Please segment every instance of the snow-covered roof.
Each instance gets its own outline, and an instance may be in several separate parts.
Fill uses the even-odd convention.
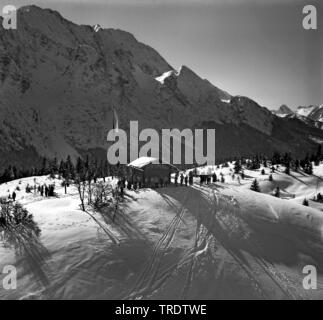
[[[141,157],[137,159],[128,164],[129,167],[138,168],[136,169],[141,169],[146,166],[150,164],[161,164],[169,166],[178,171],[178,168],[175,166],[171,164],[163,162],[161,163],[159,160],[159,159],[152,157]]]
[[[128,166],[129,166],[137,168],[141,168],[149,164],[156,163],[154,164],[159,164],[159,160],[157,158],[149,157],[141,157],[137,159],[128,164]]]

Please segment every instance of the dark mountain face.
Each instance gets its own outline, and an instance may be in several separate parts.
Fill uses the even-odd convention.
[[[0,167],[9,163],[29,165],[33,158],[41,156],[62,158],[69,154],[73,157],[84,154],[89,150],[104,154],[107,147],[106,140],[107,131],[112,128],[112,107],[116,106],[121,128],[128,129],[130,120],[138,120],[140,129],[151,128],[159,130],[163,128],[216,128],[216,150],[218,159],[238,155],[248,155],[258,153],[270,153],[275,150],[289,151],[296,155],[302,155],[316,147],[312,137],[323,138],[323,132],[305,125],[294,119],[279,119],[269,111],[247,97],[234,97],[201,78],[185,65],[177,72],[152,48],[139,42],[129,33],[120,30],[93,28],[89,26],[72,24],[55,11],[28,6],[18,9],[18,30],[4,30],[0,24],[0,134],[1,156]]]
[[[279,109],[277,110],[275,110],[271,111],[275,114],[279,116],[282,116],[291,115],[295,113],[286,105],[281,105]]]

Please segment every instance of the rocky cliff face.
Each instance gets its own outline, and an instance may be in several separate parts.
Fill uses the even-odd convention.
[[[66,20],[57,12],[32,6],[27,6],[18,9],[18,30],[4,30],[0,23],[0,138],[2,165],[8,159],[14,159],[13,154],[23,154],[27,149],[30,154],[60,158],[69,155],[76,156],[88,150],[104,150],[106,146],[106,133],[112,126],[112,107],[116,107],[122,128],[128,129],[129,120],[138,120],[140,128],[191,128],[212,127],[218,129],[218,141],[230,141],[230,146],[217,149],[219,158],[244,153],[268,151],[287,147],[277,139],[272,140],[273,130],[278,119],[269,111],[247,97],[234,97],[201,78],[185,65],[177,72],[152,48],[137,41],[130,33],[119,30],[95,28],[90,26],[78,25]],[[297,145],[289,145],[290,151],[297,153],[302,149],[299,145],[310,143],[305,135]],[[257,134],[260,148],[255,145],[251,146],[246,137]],[[319,131],[310,134],[321,135]]]

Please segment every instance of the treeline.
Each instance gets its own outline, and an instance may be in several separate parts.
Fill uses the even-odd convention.
[[[238,173],[242,170],[242,166],[245,166],[247,169],[254,170],[260,169],[262,166],[266,168],[270,166],[274,172],[275,169],[274,166],[281,165],[285,166],[285,173],[289,174],[291,170],[297,171],[302,170],[307,174],[313,174],[313,165],[318,166],[323,159],[322,150],[321,145],[319,145],[316,153],[311,155],[307,154],[305,158],[301,159],[293,158],[291,154],[289,153],[282,154],[276,151],[271,158],[264,156],[259,156],[259,155],[248,158],[234,158],[235,166],[235,172]]]
[[[58,162],[56,158],[50,160],[44,157],[39,164],[36,164],[34,168],[28,169],[21,169],[14,166],[8,166],[0,175],[0,184],[25,177],[48,175],[54,178],[56,174],[65,180],[74,180],[76,176],[86,180],[91,177],[94,181],[99,178],[104,178],[108,176],[122,176],[125,169],[125,165],[110,165],[107,160],[97,160],[96,158],[88,156],[84,159],[78,157],[76,161],[72,161],[70,155],[64,160]],[[276,151],[272,157],[261,155],[228,159],[222,162],[226,166],[228,161],[235,161],[235,170],[237,174],[240,171],[242,166],[246,166],[248,169],[255,170],[259,169],[262,165],[265,167],[283,164],[286,168],[286,172],[288,175],[291,169],[297,171],[301,169],[308,174],[313,174],[313,162],[317,167],[323,159],[321,145],[319,145],[316,153],[309,155],[302,159],[293,158],[290,153],[282,154]]]
[[[49,175],[54,179],[56,175],[68,182],[68,180],[74,180],[77,176],[86,179],[90,178],[94,180],[100,178],[104,178],[108,176],[119,176],[122,171],[124,170],[123,165],[110,165],[107,160],[103,161],[103,160],[100,161],[95,158],[87,156],[84,161],[80,156],[74,163],[69,155],[65,160],[58,162],[56,158],[52,160],[45,158],[44,157],[39,165],[29,169],[19,169],[14,166],[8,166],[0,175],[0,183],[5,183],[10,181],[27,177]]]

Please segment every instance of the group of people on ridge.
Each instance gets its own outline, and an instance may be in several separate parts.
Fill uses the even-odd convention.
[[[49,185],[45,184],[36,186],[36,184],[32,187],[28,184],[27,183],[26,189],[26,193],[31,193],[33,190],[35,194],[36,193],[38,192],[41,196],[49,197],[54,196],[54,192],[55,188],[54,184]]]

